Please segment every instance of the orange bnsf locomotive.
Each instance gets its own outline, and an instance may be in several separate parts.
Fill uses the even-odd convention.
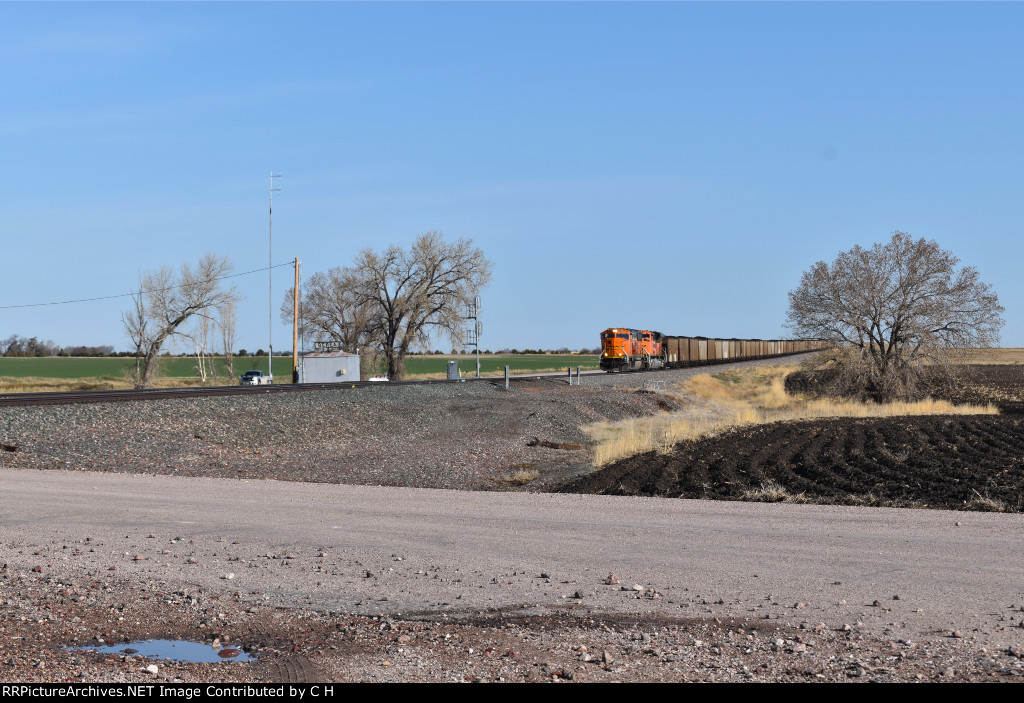
[[[602,351],[600,362],[600,369],[610,372],[617,370],[626,371],[666,368],[668,360],[667,353],[663,343],[663,335],[659,332],[631,329],[610,328],[601,333]]]
[[[666,336],[658,332],[620,328],[610,328],[601,333],[602,349],[599,368],[608,372],[669,368],[782,356],[820,350],[831,345],[822,340],[762,340],[720,339],[701,337]]]

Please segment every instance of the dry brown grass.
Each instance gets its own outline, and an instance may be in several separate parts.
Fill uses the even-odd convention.
[[[1012,512],[1003,501],[991,497],[987,495],[987,490],[984,496],[976,490],[974,490],[975,497],[966,503],[966,508],[970,510],[993,512]]]
[[[748,490],[743,494],[743,500],[762,502],[775,502],[798,503],[802,504],[811,502],[805,493],[793,494],[789,493],[786,489],[773,482],[761,483],[760,488]]]
[[[46,392],[55,391],[102,390],[115,388],[120,379],[113,377],[100,377],[76,379],[64,379],[40,377],[0,377],[0,393]]]
[[[521,468],[513,473],[492,479],[497,483],[508,486],[521,486],[540,478],[541,474],[538,470],[531,468]]]
[[[786,393],[784,386],[785,375],[798,367],[793,366],[752,368],[711,375],[706,374],[693,377],[682,385],[681,390],[696,402],[686,403],[686,397],[672,396],[690,406],[686,410],[612,423],[599,423],[583,428],[596,442],[594,464],[600,466],[651,450],[668,451],[680,442],[698,440],[737,427],[814,418],[852,417],[856,418],[943,414],[998,414],[996,406],[955,406],[945,401],[929,399],[914,403],[898,402],[881,404],[825,399],[815,399]]]
[[[968,363],[991,365],[995,364],[1004,365],[1018,365],[1024,362],[1024,348],[993,348],[975,350],[968,353],[967,358]]]
[[[506,479],[506,483],[517,486],[526,484],[535,480],[540,477],[540,472],[535,469],[524,469],[516,472]]]
[[[0,377],[0,393],[55,392],[95,390],[124,390],[133,388],[131,382],[124,378],[116,376],[103,376],[72,379],[65,379],[45,377]],[[164,388],[198,387],[207,386],[232,385],[238,382],[231,379],[221,378],[215,381],[211,380],[206,383],[201,383],[198,378],[159,378],[155,380],[155,387]]]

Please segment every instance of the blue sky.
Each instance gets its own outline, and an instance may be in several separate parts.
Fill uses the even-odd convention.
[[[302,259],[304,275],[349,263],[361,248],[406,245],[428,229],[473,239],[495,264],[492,285],[483,292],[483,347],[593,347],[607,326],[644,327],[672,334],[773,338],[783,336],[788,293],[810,265],[851,247],[885,240],[897,229],[934,240],[980,271],[1006,308],[1003,345],[1024,347],[1024,290],[1020,284],[1024,125],[1023,3],[451,3],[1,4],[0,13],[0,224],[6,261],[0,281],[0,307],[116,294],[131,290],[141,272],[214,253],[229,255],[239,272],[266,267],[269,173],[283,173],[274,201],[274,262]],[[129,345],[119,320],[129,301],[115,301],[0,310],[0,335],[37,336],[65,344]],[[253,350],[268,343],[267,278],[265,273],[235,278],[240,293],[238,346]],[[292,273],[283,267],[274,273],[274,348],[291,348],[290,328],[277,323],[277,310]]]

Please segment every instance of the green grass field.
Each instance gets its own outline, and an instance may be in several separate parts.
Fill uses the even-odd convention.
[[[4,385],[14,385],[15,380],[24,378],[74,381],[88,379],[108,385],[126,383],[136,361],[131,358],[25,357],[0,357],[0,392],[4,392]],[[481,375],[501,375],[506,364],[513,373],[558,370],[579,366],[586,370],[597,369],[600,357],[587,355],[481,355]],[[445,376],[448,359],[457,359],[462,376],[474,375],[476,368],[475,355],[439,355],[435,356],[411,356],[406,358],[406,373],[409,378],[437,376]],[[162,378],[180,380],[196,378],[195,358],[172,357],[160,359],[159,374]],[[223,360],[216,359],[219,384],[237,383],[237,377],[249,369],[267,370],[267,357],[235,357],[234,379],[228,380]],[[273,362],[275,382],[290,382],[292,371],[292,357],[275,357]]]
[[[127,376],[134,367],[134,358],[93,357],[1,357],[0,362],[0,377],[24,378],[29,377],[71,379]],[[162,375],[179,378],[195,376],[195,358],[175,358],[160,359],[160,371]],[[251,368],[259,368],[266,370],[266,357],[259,358],[245,357],[235,359],[235,376]],[[275,374],[284,373],[291,376],[291,358],[274,358]],[[224,376],[226,372],[222,359],[217,359],[219,373]]]

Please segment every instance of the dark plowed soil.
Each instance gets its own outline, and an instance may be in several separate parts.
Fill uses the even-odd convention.
[[[682,444],[669,454],[648,453],[614,464],[562,487],[567,492],[740,500],[799,500],[821,503],[1018,511],[1024,510],[1024,368],[1012,367],[980,367],[973,383],[960,391],[956,401],[995,402],[1005,413],[998,416],[929,416],[888,419],[830,419],[776,424],[737,430],[696,443]]]
[[[970,371],[962,384],[957,389],[937,394],[948,399],[957,404],[990,402],[998,406],[1002,415],[1024,415],[1024,365],[988,365],[971,367]]]

